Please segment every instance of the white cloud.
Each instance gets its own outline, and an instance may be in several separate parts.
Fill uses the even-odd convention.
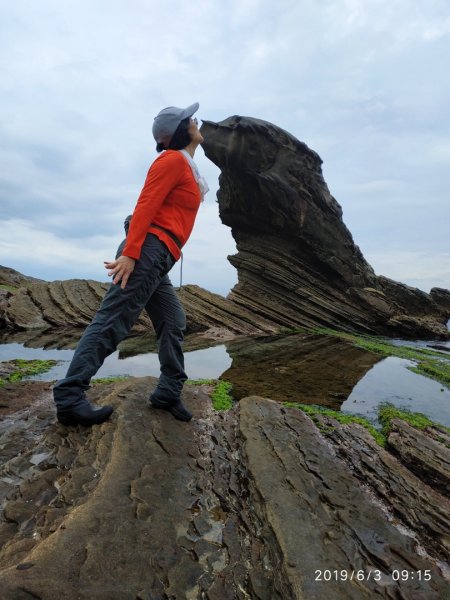
[[[429,24],[424,30],[423,34],[423,38],[428,41],[433,41],[450,34],[450,17],[440,22],[436,23]]]
[[[33,270],[36,265],[39,269],[57,267],[59,273],[67,273],[66,278],[71,278],[73,273],[84,273],[86,278],[95,276],[103,280],[107,280],[106,271],[103,266],[103,261],[112,259],[114,255],[110,237],[99,235],[90,237],[87,244],[85,239],[76,236],[69,238],[63,239],[50,232],[37,228],[30,222],[24,219],[11,219],[3,223],[3,229],[0,241],[0,254],[5,265],[13,267],[17,264],[28,265],[24,273],[28,275],[33,275]],[[116,245],[120,242],[119,238]]]
[[[421,289],[428,292],[431,287],[438,287],[449,288],[450,278],[450,253],[442,253],[403,251],[391,252],[378,251],[367,254],[366,257],[374,269],[376,273]]]

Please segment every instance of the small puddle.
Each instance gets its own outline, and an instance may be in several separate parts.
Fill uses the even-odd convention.
[[[359,414],[373,421],[377,421],[377,410],[380,403],[388,402],[393,404],[398,408],[426,414],[429,418],[450,427],[450,389],[436,381],[413,372],[407,368],[415,365],[412,361],[396,357],[387,357],[375,365],[355,386],[347,400],[341,406],[341,411],[355,414]]]

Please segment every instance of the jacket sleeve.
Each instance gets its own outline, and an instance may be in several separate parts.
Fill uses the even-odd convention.
[[[141,249],[150,225],[163,204],[168,194],[176,187],[180,180],[182,174],[183,158],[178,152],[164,152],[164,154],[157,158],[151,166],[148,172],[144,186],[139,196],[129,227],[126,244],[123,250],[122,254],[137,260],[140,259]]]

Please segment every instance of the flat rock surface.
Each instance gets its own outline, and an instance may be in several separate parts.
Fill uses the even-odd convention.
[[[94,428],[65,428],[56,423],[50,393],[45,391],[30,408],[8,415],[0,424],[0,499],[3,507],[0,523],[0,588],[4,599],[198,599],[225,600],[254,598],[263,600],[392,598],[438,600],[448,597],[450,579],[449,558],[449,500],[430,482],[415,474],[394,455],[378,446],[363,428],[325,422],[318,426],[302,413],[255,395],[243,399],[228,413],[213,412],[207,386],[185,386],[184,399],[195,415],[190,423],[179,423],[170,414],[146,407],[146,398],[157,382],[151,377],[94,386],[89,392],[92,401],[115,405],[112,420]],[[409,575],[398,581],[398,572],[404,569]]]

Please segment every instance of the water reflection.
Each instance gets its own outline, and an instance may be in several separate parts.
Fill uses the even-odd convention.
[[[0,345],[8,345],[13,344],[22,345],[26,348],[31,348],[49,350],[69,350],[75,348],[82,333],[81,329],[51,330],[47,329],[43,330],[35,329],[37,330],[30,330],[4,333],[0,335]],[[16,357],[12,355],[8,358],[3,358],[0,360],[8,360]]]
[[[34,330],[11,332],[0,334],[0,349],[4,345],[3,356],[8,354],[7,346],[13,349],[12,344],[16,344],[16,348],[22,347],[49,350],[74,350],[83,332],[83,329],[75,329],[53,330],[47,329],[43,330]],[[149,332],[147,333],[134,333],[120,343],[119,348],[120,358],[124,358],[150,352],[157,352],[157,345],[155,333]],[[187,335],[184,341],[184,349],[188,352],[208,348],[222,344],[222,342],[208,339],[197,334]],[[0,350],[0,360],[7,360],[17,357],[11,352],[9,358],[3,358]]]
[[[60,361],[56,366],[42,375],[33,377],[38,380],[51,381],[64,377],[82,332],[78,330],[55,333],[20,332],[0,337],[0,362],[17,358],[30,359],[52,359]],[[118,350],[107,358],[94,378],[118,376],[159,376],[160,368],[155,334],[148,334],[130,336],[120,344]],[[184,347],[186,371],[191,379],[216,379],[231,365],[231,359],[223,342],[208,340],[197,335],[186,336]]]
[[[336,338],[304,333],[231,342],[227,346],[233,365],[221,376],[233,383],[233,393],[237,399],[250,395],[258,395],[280,401],[293,401],[310,404],[317,404],[339,410],[343,401],[347,399],[356,383],[382,358]]]
[[[445,425],[450,426],[450,389],[435,381],[417,374],[409,370],[407,366],[412,366],[414,362],[397,357],[388,357],[376,364],[354,388],[351,394],[341,407],[341,411],[360,414],[373,421],[377,419],[378,407],[380,403],[389,402],[401,409],[405,409],[426,414],[430,418]]]
[[[237,400],[249,395],[258,395],[278,401],[294,401],[309,404],[316,404],[366,416],[376,422],[377,407],[382,402],[388,401],[399,407],[422,413],[450,427],[450,389],[430,379],[410,372],[407,368],[412,362],[394,357],[384,358],[354,346],[337,338],[304,333],[260,338],[247,338],[226,342],[212,341],[197,335],[187,336],[185,342],[186,371],[191,379],[222,378],[233,383],[233,396]],[[60,332],[22,332],[0,337],[0,362],[16,358],[47,358],[62,361],[54,368],[39,378],[54,381],[64,376],[82,331]],[[120,344],[118,351],[107,358],[96,377],[124,375],[139,376],[159,376],[156,340],[153,334],[131,336]],[[448,356],[448,343],[443,343],[442,354]],[[395,340],[401,345],[403,340]]]
[[[435,381],[412,372],[408,368],[413,362],[395,357],[385,358],[355,347],[339,339],[314,335],[298,334],[288,336],[257,339],[229,343],[227,347],[233,361],[231,366],[221,377],[232,381],[234,396],[239,399],[248,395],[259,395],[279,401],[293,401],[309,404],[315,404],[364,416],[376,423],[379,403],[389,402],[400,408],[423,413],[434,420],[450,427],[450,389]]]

